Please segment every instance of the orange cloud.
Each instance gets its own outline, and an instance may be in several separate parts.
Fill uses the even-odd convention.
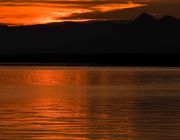
[[[127,9],[137,7],[145,6],[144,4],[140,4],[131,2],[125,3],[108,3],[105,0],[103,5],[101,0],[101,4],[90,0],[86,0],[82,2],[77,0],[69,0],[65,2],[67,3],[60,2],[62,3],[58,3],[58,1],[52,1],[55,3],[49,3],[45,0],[46,3],[39,2],[39,3],[35,2],[34,4],[31,0],[31,3],[25,2],[1,2],[0,5],[0,23],[11,25],[24,25],[41,24],[53,22],[59,22],[64,21],[65,18],[84,13],[93,13],[98,11],[100,12],[104,12],[123,9]],[[86,19],[81,19],[82,21]]]
[[[101,12],[108,12],[109,11],[120,10],[133,8],[145,6],[145,4],[142,4],[134,3],[130,1],[129,2],[125,4],[121,4],[115,3],[117,4],[111,4],[97,5],[93,7],[95,9]]]

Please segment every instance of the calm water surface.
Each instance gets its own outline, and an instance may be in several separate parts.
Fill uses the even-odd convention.
[[[96,67],[0,67],[0,139],[4,140],[42,139],[75,139],[82,140],[97,139],[104,140],[108,139],[129,140],[180,140],[180,68],[126,68]]]

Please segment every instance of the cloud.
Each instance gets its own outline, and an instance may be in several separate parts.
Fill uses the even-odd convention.
[[[125,9],[121,9],[112,11],[100,12],[84,13],[73,15],[69,17],[65,17],[64,21],[65,20],[74,19],[74,20],[79,19],[99,20],[131,20],[135,18],[141,14],[141,13],[146,12],[151,14],[157,17],[161,17],[165,15],[170,15],[175,17],[180,18],[180,10],[179,5],[175,4],[149,4],[151,5],[146,5],[144,6],[131,8]]]
[[[138,7],[146,6],[146,4],[143,4],[135,3],[131,1],[130,1],[127,3],[122,4],[116,3],[108,4],[98,5],[100,4],[93,6],[95,7],[91,7],[94,9],[101,12],[105,12],[117,10],[128,9]]]
[[[113,0],[102,0],[98,1],[92,0],[66,0],[68,1],[52,0],[53,1],[46,0],[40,1],[42,0],[33,0],[29,1],[23,0],[10,0],[8,1],[1,1],[0,4],[0,16],[5,17],[0,19],[1,24],[2,23],[11,24],[21,24],[25,25],[30,24],[36,24],[40,23],[57,22],[64,21],[64,19],[68,18],[73,16],[88,13],[94,13],[101,12],[101,13],[110,11],[126,9],[131,8],[144,6],[144,4],[135,3],[133,2],[127,2],[125,3],[124,1],[120,3],[120,0],[115,1]],[[81,20],[85,20],[86,18],[82,19]],[[79,21],[79,19],[75,19]]]
[[[180,15],[179,8],[180,0],[175,0],[171,1],[167,0],[132,0],[128,2],[127,0],[0,0],[0,23],[25,25],[29,24],[33,24],[53,22],[58,22],[68,20],[77,20],[75,21],[83,20],[81,21],[92,19],[90,20],[103,19],[132,19],[138,13],[146,11],[154,14],[161,15],[169,12],[171,16],[172,15],[176,16]]]

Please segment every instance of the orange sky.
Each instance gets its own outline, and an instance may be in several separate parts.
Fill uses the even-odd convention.
[[[98,0],[100,1],[92,0],[0,0],[0,23],[4,24],[13,25],[24,25],[39,24],[53,22],[58,22],[70,20],[73,21],[100,20],[99,19],[107,20],[105,19],[129,19],[136,16],[141,12],[145,12],[146,11],[156,15],[162,15],[166,14],[167,9],[170,13],[170,15],[178,16],[180,13],[177,9],[177,4],[180,4],[180,0],[175,0],[172,2],[167,3],[166,0],[162,1],[163,0],[135,0],[131,1],[123,0]],[[167,8],[169,7],[169,11]]]

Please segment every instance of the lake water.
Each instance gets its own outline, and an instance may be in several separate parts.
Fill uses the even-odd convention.
[[[135,67],[131,68],[125,67],[0,67],[0,139],[4,140],[43,139],[71,139],[85,140],[94,139],[105,140],[109,139],[128,140],[180,140],[180,68],[149,68]]]

